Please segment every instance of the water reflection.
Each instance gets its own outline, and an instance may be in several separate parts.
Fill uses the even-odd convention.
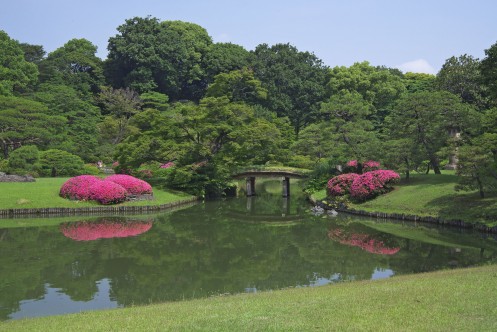
[[[121,238],[136,236],[148,231],[152,226],[152,220],[133,220],[125,217],[111,218],[108,217],[104,218],[100,218],[94,221],[87,221],[64,223],[60,225],[61,234],[76,241],[91,241],[100,239]]]
[[[247,292],[294,287],[317,286],[349,280],[385,278],[394,275],[495,262],[497,255],[497,241],[482,234],[453,229],[446,229],[408,223],[379,223],[340,214],[335,218],[311,215],[308,205],[297,195],[298,190],[294,187],[288,205],[282,201],[280,183],[276,181],[278,191],[273,195],[270,184],[266,184],[267,191],[257,187],[258,196],[250,203],[243,195],[238,198],[201,204],[181,210],[140,218],[135,216],[122,219],[85,218],[79,222],[50,227],[0,229],[0,319],[12,319],[36,315],[47,315],[108,307],[126,306],[210,296],[219,294]],[[132,234],[132,237],[109,237],[112,224],[127,225],[123,233],[118,228],[117,234]],[[61,230],[85,230],[67,238]],[[104,225],[101,231],[94,231],[95,225]],[[92,239],[92,241],[74,241],[74,239]],[[149,228],[144,232],[133,231]]]

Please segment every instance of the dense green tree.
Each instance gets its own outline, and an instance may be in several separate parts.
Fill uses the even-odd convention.
[[[405,139],[406,145],[403,150],[412,151],[417,151],[417,146],[421,147],[424,158],[429,161],[436,174],[440,174],[440,161],[437,153],[447,144],[449,138],[448,131],[454,129],[460,132],[464,133],[475,129],[476,125],[475,119],[477,115],[473,109],[469,105],[462,103],[459,97],[447,92],[417,92],[404,95],[398,102],[391,114],[387,120],[390,125],[390,139]]]
[[[26,61],[22,47],[18,42],[10,38],[4,31],[0,30],[0,95],[6,96],[11,95],[16,91],[24,89],[37,81],[38,70],[35,64]]]
[[[431,91],[435,91],[436,81],[436,76],[434,75],[423,73],[415,73],[409,72],[403,75],[403,79],[407,92],[414,93],[414,92]]]
[[[40,85],[39,89],[34,95],[34,99],[42,103],[48,107],[48,114],[53,115],[64,116],[67,120],[67,137],[57,146],[52,146],[76,154],[87,161],[96,161],[97,158],[95,154],[98,143],[99,136],[98,125],[101,119],[100,109],[89,102],[81,99],[78,93],[72,87],[65,85],[57,85],[44,83]]]
[[[202,66],[202,60],[212,43],[212,39],[203,28],[195,24],[178,21],[167,21],[161,22],[156,18],[149,17],[143,18],[136,17],[125,21],[125,23],[117,28],[119,34],[109,39],[109,53],[106,65],[106,76],[113,86],[117,88],[129,87],[140,93],[154,91],[166,94],[173,100],[179,100],[184,99],[197,100],[202,97],[206,86],[204,70]]]
[[[16,97],[0,96],[0,145],[4,158],[8,158],[10,151],[17,149],[26,144],[35,145],[39,147],[45,147],[60,143],[64,136],[65,131],[64,127],[67,121],[65,117],[49,115],[47,107],[38,102]]]
[[[56,149],[50,149],[45,151],[41,151],[39,155],[40,170],[41,176],[49,176],[53,177],[62,176],[73,176],[82,174],[84,169],[84,162],[80,157],[65,151]]]
[[[11,152],[9,156],[7,167],[8,172],[12,174],[24,175],[26,174],[37,175],[39,166],[39,151],[37,147],[33,145],[25,145]]]
[[[483,84],[486,86],[488,93],[491,98],[491,102],[494,106],[497,105],[497,42],[490,47],[490,48],[485,50],[485,58],[481,61],[480,70],[482,77]]]
[[[161,111],[166,111],[169,107],[169,98],[167,95],[157,92],[155,92],[151,91],[153,92],[148,92],[140,94],[140,101],[141,99],[143,109],[152,108],[150,109],[155,109]]]
[[[226,73],[222,73],[215,76],[214,81],[207,89],[206,97],[220,97],[227,96],[231,102],[244,102],[250,104],[256,104],[266,99],[267,99],[267,90],[263,88],[260,81],[254,78],[253,70],[246,69],[237,70]]]
[[[255,78],[261,81],[264,88],[268,90],[268,97],[263,105],[280,116],[289,118],[297,136],[301,129],[316,119],[319,112],[319,104],[324,99],[327,70],[320,59],[310,52],[301,52],[295,47],[289,44],[277,44],[270,47],[266,44],[261,44],[256,47],[252,54],[251,66],[254,71]]]
[[[323,122],[319,123],[313,123],[301,130],[298,138],[292,145],[290,150],[299,156],[306,156],[315,165],[325,159],[329,158],[336,148],[336,136],[332,129],[333,129],[328,122]]]
[[[370,117],[375,108],[368,102],[357,92],[353,91],[341,90],[321,105],[321,114],[325,117],[326,126],[322,129],[329,131],[332,135],[331,139],[335,145],[331,155],[332,159],[339,160],[355,159],[362,160],[372,158],[377,144],[377,139],[373,124]]]
[[[211,83],[216,75],[242,69],[249,65],[249,60],[250,52],[244,49],[242,46],[230,43],[214,43],[209,48],[202,60],[202,65],[205,71],[207,83]]]
[[[326,87],[328,95],[333,95],[343,90],[351,92],[357,92],[378,111],[388,108],[406,91],[405,85],[402,77],[383,67],[373,67],[367,62],[356,63],[349,67],[335,67],[330,70],[330,77]]]
[[[46,53],[42,45],[34,45],[26,43],[21,43],[20,45],[24,53],[24,57],[26,61],[33,63],[38,64],[42,61],[46,54]]]
[[[40,70],[40,82],[44,83],[61,84],[69,86],[79,93],[82,98],[87,99],[91,99],[93,94],[98,93],[103,82],[103,74],[102,61],[96,55],[97,47],[89,41],[85,39],[72,39],[63,46],[48,54],[46,58],[40,62],[39,66]]]
[[[480,109],[484,109],[487,104],[485,87],[481,84],[480,61],[467,54],[460,56],[447,59],[436,77],[436,83],[439,89],[448,91],[456,95],[460,96],[463,101],[471,104]]]

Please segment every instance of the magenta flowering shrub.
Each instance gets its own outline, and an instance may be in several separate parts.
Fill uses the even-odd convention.
[[[379,170],[380,168],[380,163],[376,161],[370,160],[365,162],[364,162],[362,166],[363,166],[363,172],[373,171],[374,170]]]
[[[361,201],[375,197],[378,195],[388,192],[392,189],[392,184],[397,182],[400,178],[399,174],[393,171],[389,170],[377,170],[373,171],[364,173],[355,179],[350,187],[350,193],[351,197],[357,200]]]
[[[91,175],[81,175],[69,179],[62,185],[59,194],[62,197],[75,200],[89,200],[90,196],[89,187],[94,184],[102,181],[101,179],[95,176]]]
[[[94,200],[101,204],[107,205],[120,203],[125,201],[128,195],[128,191],[123,187],[115,182],[105,180],[93,184],[88,188],[89,192],[89,196],[91,200]]]
[[[110,181],[115,183],[125,188],[129,194],[133,195],[152,194],[152,189],[151,185],[144,181],[129,175],[121,174],[116,174],[110,176],[105,179],[105,181]]]
[[[61,224],[60,229],[63,234],[67,237],[77,241],[90,241],[99,239],[116,238],[121,238],[133,236],[136,236],[148,231],[152,226],[152,221],[144,221],[120,222],[103,220],[98,222],[77,222]]]
[[[357,160],[351,160],[347,162],[346,166],[352,168],[356,168],[358,167],[358,163]]]
[[[175,165],[174,162],[170,162],[172,161],[165,163],[160,165],[160,168],[165,169],[172,167],[176,166]]]
[[[360,176],[355,173],[345,173],[347,174],[342,174],[332,178],[328,182],[327,187],[329,195],[334,196],[341,196],[349,193],[350,187],[355,179]]]
[[[328,233],[328,237],[333,240],[338,241],[339,243],[358,247],[364,250],[374,254],[392,255],[396,253],[400,250],[400,247],[390,247],[386,245],[383,241],[375,239],[370,235],[367,234],[355,233],[350,234],[339,228],[338,229],[330,230]]]

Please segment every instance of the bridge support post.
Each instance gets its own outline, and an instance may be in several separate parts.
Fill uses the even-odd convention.
[[[283,197],[289,197],[290,195],[290,178],[288,177],[283,177],[282,180],[282,191]]]
[[[246,180],[246,196],[254,196],[255,194],[255,177],[247,177]]]

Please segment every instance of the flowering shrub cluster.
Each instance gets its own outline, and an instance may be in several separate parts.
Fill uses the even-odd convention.
[[[328,233],[328,237],[333,240],[338,241],[339,243],[358,247],[364,250],[374,254],[392,255],[396,253],[400,250],[400,247],[388,247],[383,241],[374,239],[371,235],[366,234],[356,233],[349,234],[341,229],[340,228],[331,230]]]
[[[172,167],[174,167],[175,163],[174,165],[174,162],[168,162],[163,164],[162,165],[161,163],[160,168],[165,169]]]
[[[105,220],[102,220],[98,222],[77,222],[61,224],[60,229],[63,234],[67,237],[77,241],[89,241],[108,238],[121,238],[139,235],[149,230],[152,226],[152,221],[135,221],[121,222]]]
[[[123,187],[129,194],[136,195],[148,194],[152,193],[152,189],[151,185],[144,181],[136,178],[132,176],[123,174],[117,174],[109,176],[104,181],[110,181],[115,183]]]
[[[125,201],[131,195],[135,195],[152,194],[152,187],[145,181],[126,175],[119,174],[110,176],[103,180],[95,176],[84,175],[71,178],[62,185],[59,195],[62,197],[77,200],[93,200],[103,204],[116,204]]]
[[[101,181],[101,179],[95,176],[91,175],[82,175],[71,178],[64,183],[61,188],[59,194],[62,197],[75,200],[88,200],[90,196],[89,190],[90,186]]]
[[[355,179],[350,187],[350,193],[351,197],[355,199],[360,201],[372,198],[389,191],[392,189],[391,185],[397,182],[400,178],[399,174],[393,171],[389,170],[377,170],[364,173]]]
[[[355,173],[345,173],[347,174],[342,174],[332,178],[328,182],[327,187],[329,195],[334,196],[341,196],[349,193],[350,187],[354,181],[359,175]]]
[[[376,161],[375,161],[370,160],[363,163],[363,172],[366,172],[375,170],[379,170],[380,168],[380,163]]]
[[[100,181],[91,185],[88,190],[89,192],[89,199],[93,200],[105,205],[111,204],[115,204],[120,203],[126,200],[128,193],[126,189],[120,185],[111,181],[103,180],[105,181]]]

